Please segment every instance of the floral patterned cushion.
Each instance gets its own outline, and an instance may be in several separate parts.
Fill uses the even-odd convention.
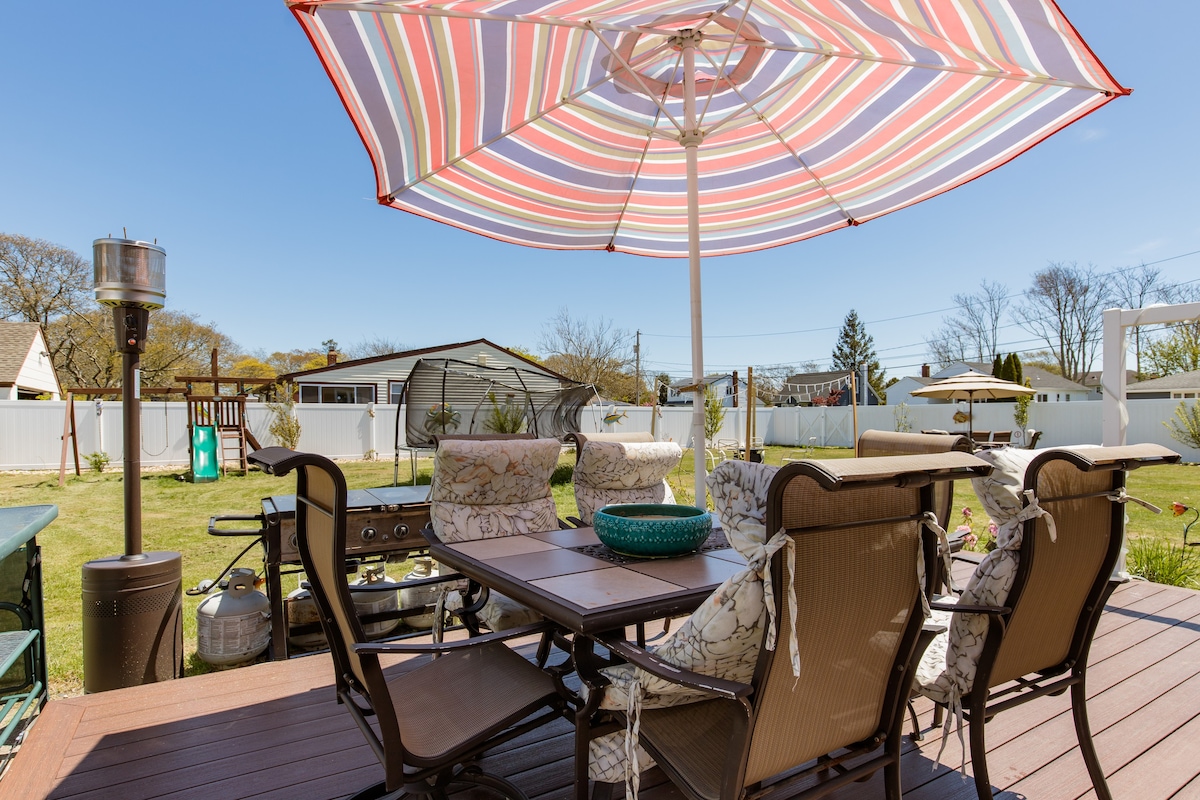
[[[606,505],[620,503],[675,503],[674,495],[664,479],[679,463],[682,457],[682,449],[673,442],[626,443],[618,442],[588,441],[584,445],[574,471],[574,488],[580,521],[590,525],[595,511]]]
[[[557,514],[549,482],[560,452],[560,443],[555,439],[448,440],[441,443],[435,456],[434,473],[430,492],[432,529],[442,541],[455,542],[550,530],[557,528]]]
[[[1008,448],[997,448],[975,454],[994,467],[990,475],[972,480],[977,496],[997,526],[996,547],[980,563],[956,602],[971,605],[1002,606],[1006,603],[1017,573],[1024,521],[1037,516],[1049,517],[1030,492],[1028,507],[1022,503],[1025,472],[1030,462],[1039,452]],[[947,734],[953,716],[961,728],[962,714],[961,698],[972,689],[980,656],[986,640],[990,619],[982,614],[952,614],[935,610],[932,621],[947,626],[924,653],[916,673],[916,686],[919,693],[948,706],[951,712],[946,718]]]

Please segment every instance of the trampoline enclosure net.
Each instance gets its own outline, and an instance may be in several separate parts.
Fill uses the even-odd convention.
[[[595,397],[595,388],[532,369],[488,366],[466,361],[442,358],[418,360],[410,372],[404,391],[405,415],[405,441],[408,447],[433,447],[435,434],[455,434],[533,433],[537,437],[562,439],[567,433],[578,432],[581,409]]]

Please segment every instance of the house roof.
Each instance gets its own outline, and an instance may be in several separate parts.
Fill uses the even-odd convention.
[[[1127,392],[1141,391],[1192,390],[1200,389],[1200,371],[1192,371],[1188,372],[1178,373],[1135,383],[1127,385]]]
[[[10,386],[15,383],[37,336],[41,332],[39,323],[23,322],[0,322],[0,384]]]
[[[1090,391],[1088,387],[1036,366],[1028,366],[1022,365],[1023,377],[1029,381],[1031,387],[1038,391],[1079,392],[1086,392]],[[980,362],[959,362],[977,371],[991,376],[993,364]]]
[[[732,379],[732,374],[726,373],[724,374],[714,374],[706,375],[703,379],[703,384],[706,386],[724,379]],[[692,378],[686,378],[672,383],[668,386],[673,389],[681,389],[692,385]],[[745,385],[746,381],[743,379],[739,380],[739,385]]]
[[[506,353],[553,377],[565,380],[569,379],[546,366],[500,346],[484,338],[464,342],[454,343],[358,359],[346,360],[316,368],[280,375],[276,380],[293,382],[298,378],[304,378],[331,371],[340,370],[350,367],[382,362],[403,358],[414,358],[441,352],[450,349],[473,346],[486,345]]]

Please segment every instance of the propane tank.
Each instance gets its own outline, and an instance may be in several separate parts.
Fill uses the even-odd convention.
[[[408,588],[401,588],[400,593],[401,608],[408,609],[436,604],[439,592],[438,584]],[[408,581],[438,576],[438,570],[430,556],[419,556],[414,559],[413,569],[403,577],[402,581]],[[425,614],[404,617],[404,622],[410,627],[418,629],[432,629],[436,614],[432,611]]]
[[[220,666],[238,664],[252,660],[266,649],[270,639],[270,603],[266,595],[255,588],[256,571],[246,568],[235,568],[230,574],[226,590],[206,598],[197,608],[197,648],[199,657],[207,663]]]
[[[358,577],[350,586],[351,595],[359,618],[366,615],[399,610],[398,591],[355,591],[356,586],[396,585],[388,580],[383,563],[375,566],[365,566]],[[398,626],[399,618],[364,624],[364,633],[370,638],[384,636]]]
[[[286,602],[287,618],[289,626],[288,642],[298,648],[315,648],[327,646],[327,640],[319,625],[320,619],[316,604],[308,590],[299,587],[287,595]],[[293,627],[312,624],[318,626],[313,632],[300,634],[293,633]]]

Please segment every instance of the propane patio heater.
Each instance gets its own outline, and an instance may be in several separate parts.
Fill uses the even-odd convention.
[[[182,558],[178,552],[142,552],[142,517],[140,475],[140,355],[144,352],[150,311],[162,308],[165,300],[165,249],[140,241],[106,238],[93,241],[96,301],[112,308],[117,350],[122,353],[122,388],[124,492],[124,554],[84,563],[82,579],[83,607],[84,691],[93,692],[154,682],[183,675],[182,622]]]

